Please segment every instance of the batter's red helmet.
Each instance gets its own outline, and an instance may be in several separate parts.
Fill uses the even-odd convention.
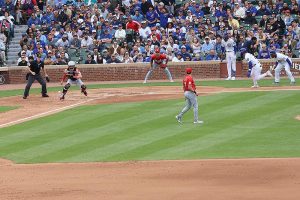
[[[192,68],[186,68],[186,73],[189,74],[192,72]]]

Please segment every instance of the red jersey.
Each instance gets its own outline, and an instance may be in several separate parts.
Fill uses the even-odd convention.
[[[189,88],[189,85],[191,85],[192,89],[192,91],[194,91],[196,90],[196,87],[193,79],[191,75],[187,75],[183,80],[183,90],[186,91],[191,91]]]
[[[153,62],[157,64],[161,64],[163,61],[164,60],[168,59],[167,58],[165,54],[160,54],[158,57],[156,54],[152,54],[154,55],[151,55],[151,60],[155,61]]]
[[[139,28],[140,26],[138,22],[133,20],[133,21],[127,23],[126,25],[126,29],[131,29],[135,31],[135,32],[139,32]]]

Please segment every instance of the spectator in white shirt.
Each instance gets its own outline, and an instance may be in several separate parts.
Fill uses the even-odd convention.
[[[146,25],[146,21],[142,21],[141,24],[141,28],[139,29],[139,33],[142,38],[143,40],[144,38],[144,40],[148,38],[151,33],[151,29]]]
[[[240,7],[239,3],[236,2],[234,8],[234,14],[233,14],[235,18],[239,19],[241,19],[239,18],[244,19],[246,15],[246,9],[244,7]]]
[[[86,48],[91,45],[93,44],[93,39],[91,37],[90,38],[86,32],[82,34],[84,35],[84,36],[82,40],[81,41],[81,46],[82,48]]]
[[[118,30],[116,30],[115,35],[114,35],[118,42],[120,42],[124,40],[125,40],[126,36],[126,31],[123,29],[122,24],[119,24],[118,26]]]

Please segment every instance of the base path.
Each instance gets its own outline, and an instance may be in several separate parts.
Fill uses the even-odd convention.
[[[120,162],[110,163],[65,163],[43,164],[16,164],[4,159],[0,159],[0,199],[7,200],[93,200],[97,199],[106,200],[195,200],[203,199],[222,200],[300,200],[300,158],[288,158],[286,159],[231,159],[209,160],[179,161]],[[58,93],[50,93],[51,98],[42,98],[38,95],[31,95],[27,100],[23,100],[21,96],[0,98],[0,105],[19,106],[18,109],[6,112],[4,117],[0,117],[0,126],[4,127],[55,113],[67,109],[85,104],[114,103],[123,102],[153,100],[172,99],[184,98],[180,87],[139,87],[135,88],[121,88],[88,90],[89,96],[85,97],[78,91],[69,91],[65,101],[58,101]],[[215,87],[198,87],[199,95],[206,95],[224,92],[237,92],[259,90],[299,90],[300,87],[289,87],[249,89],[230,89]]]

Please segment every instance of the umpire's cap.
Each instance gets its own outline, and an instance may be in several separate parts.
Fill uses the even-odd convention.
[[[186,72],[187,74],[191,74],[192,72],[192,68],[186,68]]]

